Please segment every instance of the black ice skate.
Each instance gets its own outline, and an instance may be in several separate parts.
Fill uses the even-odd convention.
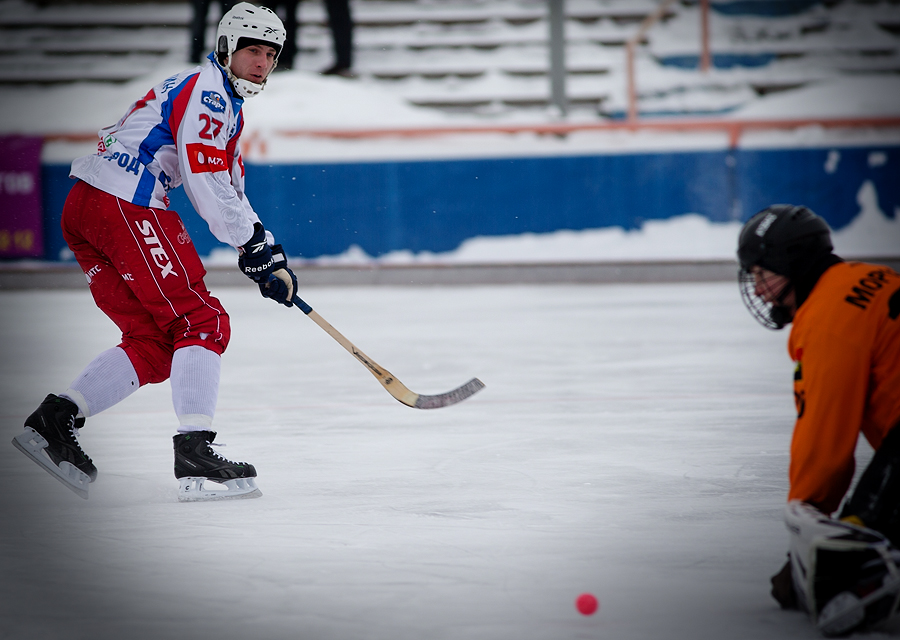
[[[210,448],[216,436],[214,431],[198,431],[189,433],[175,435],[173,439],[175,462],[174,467],[175,477],[180,480],[179,501],[194,501],[239,498],[254,498],[262,495],[255,483],[256,471],[253,465],[243,462],[235,462],[225,459]],[[207,485],[205,481],[212,481],[212,486]]]
[[[90,459],[81,448],[76,439],[77,431],[84,423],[84,419],[76,417],[78,410],[77,406],[69,400],[50,394],[32,414],[26,419],[24,431],[13,439],[13,445],[84,499],[88,499],[88,484],[96,478],[97,470]]]

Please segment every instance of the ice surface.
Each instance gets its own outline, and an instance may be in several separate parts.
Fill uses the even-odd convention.
[[[733,284],[611,285],[411,288],[307,288],[302,296],[327,320],[416,392],[436,394],[477,375],[488,387],[459,406],[421,412],[398,404],[352,357],[299,311],[274,306],[249,285],[215,291],[232,315],[234,334],[224,364],[216,425],[227,456],[257,465],[262,499],[192,505],[177,502],[170,441],[176,424],[167,383],[145,387],[102,415],[90,418],[79,439],[100,470],[87,502],[73,496],[8,443],[46,392],[61,392],[95,354],[119,341],[116,328],[95,309],[87,291],[0,292],[0,325],[5,339],[0,384],[4,444],[0,442],[0,638],[158,639],[175,637],[346,640],[484,639],[771,640],[819,637],[801,613],[781,611],[768,594],[768,579],[783,563],[788,537],[782,521],[793,406],[786,334],[766,331],[748,315]],[[574,599],[586,590],[599,597],[601,610],[590,618],[576,613]],[[861,444],[860,466],[870,452]]]
[[[801,613],[781,611],[768,595],[768,578],[782,565],[788,537],[782,519],[793,408],[786,334],[765,331],[745,312],[733,284],[308,289],[302,295],[334,326],[418,393],[441,393],[477,375],[488,387],[465,403],[436,411],[419,411],[397,404],[353,358],[302,314],[264,301],[249,285],[215,292],[231,312],[235,336],[224,358],[217,424],[225,455],[257,465],[262,499],[189,505],[177,502],[170,443],[176,423],[167,383],[147,387],[89,422],[80,440],[100,470],[87,503],[72,495],[8,443],[47,392],[61,392],[94,355],[118,342],[118,333],[83,291],[0,292],[2,437],[0,453],[0,639],[156,640],[175,637],[342,640],[546,640],[604,638],[615,640],[790,640],[820,637]],[[281,129],[457,125],[472,121],[411,107],[400,96],[363,81],[323,78],[305,70],[278,73],[261,97],[247,103],[247,136],[269,137],[266,161],[287,162],[614,152],[724,147],[725,135],[662,135],[584,132],[561,138],[522,134],[352,141],[275,135]],[[589,259],[601,249],[620,259],[732,258],[738,229],[687,216],[629,232],[614,229],[494,239],[473,238],[451,256],[390,254],[384,262]],[[117,86],[1,87],[2,132],[85,133],[112,123],[152,85],[187,65],[168,59],[149,75]],[[743,118],[897,115],[898,79],[820,76],[823,81],[802,91],[758,97],[734,114]],[[859,185],[860,217],[834,237],[838,252],[863,256],[898,255],[900,215],[878,210],[871,185]],[[748,133],[741,142],[759,147],[897,144],[898,131],[833,132],[811,127],[792,132]],[[695,73],[661,68],[641,58],[640,87],[664,86],[674,76],[697,85],[707,81]],[[94,149],[93,142],[46,144],[44,162],[63,163]],[[818,73],[803,62],[782,64],[771,74],[777,81]],[[577,614],[573,601],[585,590],[600,598],[600,611],[590,618]],[[494,114],[492,123],[557,120],[553,111],[532,115]],[[609,79],[623,102],[624,79],[614,71]],[[713,71],[738,82],[753,71]],[[335,262],[369,259],[351,252]],[[871,453],[861,444],[859,468]],[[723,98],[709,90],[710,106]]]

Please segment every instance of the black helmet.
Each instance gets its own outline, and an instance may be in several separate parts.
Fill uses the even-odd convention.
[[[825,221],[804,206],[784,205],[772,205],[754,215],[744,226],[739,237],[738,257],[742,270],[748,271],[754,266],[758,265],[775,273],[794,279],[804,271],[816,256],[832,253],[833,247],[830,236],[830,229]]]
[[[808,282],[813,267],[821,263],[822,259],[832,255],[833,247],[830,236],[830,229],[825,221],[806,207],[780,204],[770,206],[754,215],[744,226],[740,234],[737,253],[740,266],[739,278],[743,300],[750,311],[764,326],[774,329],[781,329],[792,320],[792,313],[780,303],[792,289],[800,295],[797,304],[802,303],[815,281]],[[755,265],[788,278],[790,282],[776,302],[765,302],[755,294],[755,284],[751,270]]]

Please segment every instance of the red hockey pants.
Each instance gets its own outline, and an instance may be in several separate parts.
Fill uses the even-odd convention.
[[[220,301],[211,295],[203,281],[206,271],[177,212],[136,206],[79,180],[69,193],[63,209],[61,222],[64,237],[87,278],[95,303],[122,331],[122,341],[119,346],[126,352],[136,371],[141,385],[160,382],[169,378],[174,350],[197,344],[219,354],[223,354],[230,338],[230,320]]]

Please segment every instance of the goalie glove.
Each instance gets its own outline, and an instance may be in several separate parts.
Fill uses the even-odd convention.
[[[259,223],[254,223],[254,234],[249,241],[240,247],[239,251],[238,266],[245,275],[256,282],[262,295],[288,307],[294,306],[291,301],[297,288],[297,281],[295,276],[287,266],[287,259],[280,245],[269,246],[267,241],[265,228]]]

